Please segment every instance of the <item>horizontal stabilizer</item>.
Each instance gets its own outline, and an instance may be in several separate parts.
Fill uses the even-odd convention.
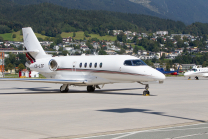
[[[72,80],[56,79],[39,79],[23,78],[0,78],[0,81],[15,81],[30,82],[38,82],[47,83],[51,83],[66,84],[86,84],[87,82],[87,80]]]

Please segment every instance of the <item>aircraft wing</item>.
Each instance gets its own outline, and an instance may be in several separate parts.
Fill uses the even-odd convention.
[[[208,77],[208,73],[204,73],[203,76],[204,77]]]
[[[0,52],[17,52],[28,53],[26,52],[38,53],[40,51],[38,50],[34,50],[30,51],[26,50],[1,50]]]
[[[15,81],[30,82],[38,82],[47,83],[51,83],[66,84],[73,84],[71,85],[76,84],[86,84],[87,82],[87,80],[74,80],[58,79],[36,79],[20,78],[0,78],[0,81]]]

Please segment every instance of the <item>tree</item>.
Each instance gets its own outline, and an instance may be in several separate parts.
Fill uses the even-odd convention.
[[[57,35],[54,40],[55,45],[56,44],[59,44],[63,42],[63,37],[62,39],[61,35]]]
[[[65,56],[69,53],[65,50],[66,51],[62,51],[62,54]]]
[[[20,45],[18,48],[18,50],[23,50],[23,45]]]
[[[133,50],[134,53],[137,54],[138,54],[138,49],[139,51],[138,46],[135,46]]]
[[[206,61],[204,61],[202,65],[202,67],[206,67],[207,63],[206,65]]]
[[[85,31],[84,33],[85,37],[91,37],[88,32],[89,31]]]
[[[57,50],[59,51],[63,51],[63,47],[61,47]]]
[[[106,51],[102,50],[100,50],[98,54],[101,55],[107,55]]]
[[[3,42],[4,40],[2,36],[0,36],[0,42]]]
[[[126,52],[125,49],[121,48],[121,50],[116,53],[118,54],[124,54]]]
[[[74,31],[73,33],[73,37],[76,37],[76,33]]]
[[[181,36],[179,35],[175,35],[177,36],[172,37],[177,41],[181,40]]]
[[[54,44],[53,42],[51,45],[50,43],[50,48],[53,49],[55,45]]]
[[[166,70],[169,71],[170,71],[170,63],[167,63],[166,66]]]
[[[6,68],[10,70],[10,74],[12,69],[14,69],[14,65],[10,63],[6,66],[8,67]]]
[[[43,38],[38,37],[39,42],[40,41],[43,41]]]
[[[160,59],[163,60],[165,59],[165,53],[163,53]]]
[[[117,40],[121,42],[124,42],[125,44],[126,40],[126,35],[122,32],[121,31],[119,35],[117,35]]]
[[[110,36],[114,36],[114,34],[113,30],[110,30],[109,33]]]
[[[25,69],[25,67],[21,62],[18,67],[19,70],[21,70]]]
[[[12,38],[16,38],[16,34],[14,34],[13,33]]]

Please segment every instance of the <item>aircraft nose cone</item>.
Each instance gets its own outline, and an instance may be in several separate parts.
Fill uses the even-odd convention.
[[[153,70],[151,71],[152,73],[152,75],[155,81],[156,80],[162,81],[166,79],[166,76],[162,73],[159,71],[155,69],[151,69]]]
[[[162,81],[166,79],[166,77],[163,73],[159,72],[158,71],[158,75],[157,73],[156,79]]]
[[[183,76],[188,76],[190,74],[187,72],[183,74],[185,75]]]

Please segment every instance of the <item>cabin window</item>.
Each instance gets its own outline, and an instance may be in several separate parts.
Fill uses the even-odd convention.
[[[80,69],[82,67],[82,63],[80,63],[79,67],[80,65]]]
[[[96,64],[95,62],[94,67],[97,68],[97,63]]]
[[[92,67],[92,63],[90,63],[89,65],[90,69]]]
[[[87,67],[87,63],[85,63],[84,67],[86,68]]]
[[[100,64],[100,68],[102,68],[103,64],[101,62]]]

